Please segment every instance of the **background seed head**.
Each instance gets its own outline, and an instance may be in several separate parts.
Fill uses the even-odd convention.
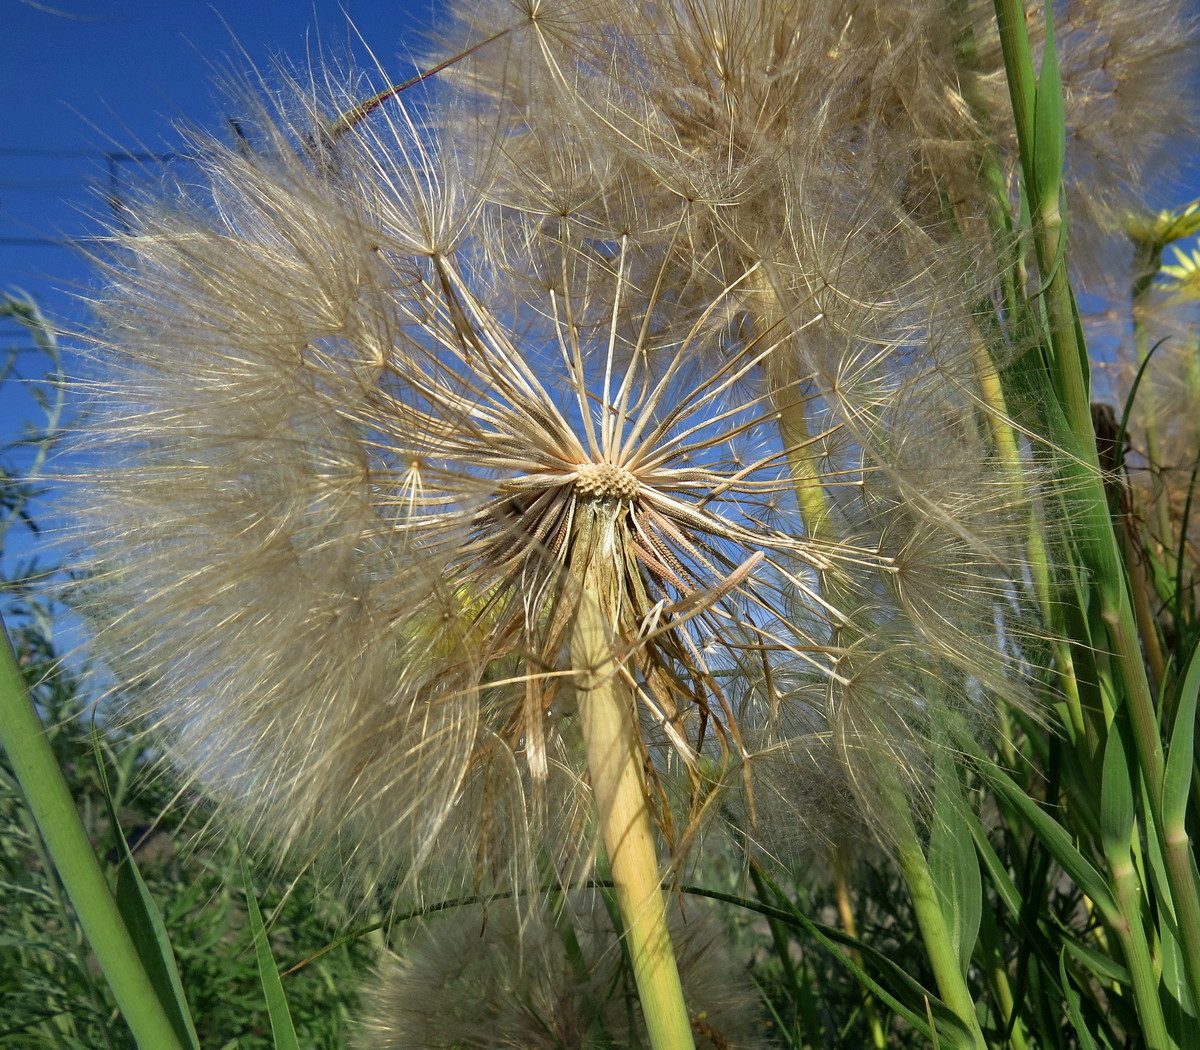
[[[543,901],[524,916],[502,902],[483,912],[475,906],[430,918],[382,968],[374,984],[363,992],[365,1021],[355,1043],[362,1050],[435,1050],[439,1048],[585,1050],[636,1045],[646,1039],[631,977],[623,968],[620,947],[599,893],[591,891],[569,895],[559,916]],[[672,908],[671,927],[684,991],[699,1048],[752,1048],[767,1045],[767,1026],[760,1014],[756,989],[728,956],[718,924],[701,913],[696,901],[685,901],[686,916]],[[578,958],[567,949],[572,936],[578,945]]]

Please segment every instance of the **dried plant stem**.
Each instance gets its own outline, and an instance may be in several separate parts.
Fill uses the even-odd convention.
[[[670,938],[649,805],[642,769],[642,755],[632,695],[623,683],[613,648],[613,630],[618,617],[618,602],[607,580],[596,578],[595,572],[585,572],[571,642],[571,659],[576,671],[580,713],[591,785],[649,1039],[654,1050],[694,1050],[694,1042],[677,965]]]
[[[1127,518],[1116,523],[1130,581],[1132,601],[1139,633],[1146,657],[1151,679],[1151,687],[1156,695],[1162,695],[1162,687],[1167,675],[1167,660],[1159,639],[1157,621],[1151,609],[1149,596],[1152,592],[1153,586],[1147,575],[1143,560],[1146,554],[1138,544]]]

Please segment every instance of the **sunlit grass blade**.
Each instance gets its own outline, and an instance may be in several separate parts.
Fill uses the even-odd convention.
[[[184,1050],[144,966],[91,846],[65,782],[25,688],[23,678],[5,631],[0,630],[0,736],[41,834],[117,1002],[141,1050]]]
[[[100,782],[119,856],[115,896],[122,917],[128,929],[143,966],[155,989],[159,1000],[171,1021],[181,1044],[191,1050],[201,1049],[168,934],[160,913],[143,880],[119,820],[104,764],[100,740],[93,728],[93,746]]]
[[[969,1047],[974,1045],[974,1040],[953,1012],[893,960],[869,944],[848,935],[841,930],[812,920],[764,873],[762,877],[780,905],[776,907],[696,886],[683,887],[684,892],[728,902],[777,920],[784,925],[807,933],[820,944],[865,987],[927,1039],[935,1040],[935,1029],[930,1022],[931,1016],[937,1026],[936,1032],[944,1039],[949,1034],[955,1041],[947,1045]],[[864,961],[871,964],[888,984],[883,983],[842,951],[841,947],[855,948]]]
[[[255,895],[252,871],[243,856],[241,863],[247,910],[265,1002],[267,1007],[276,1050],[299,1050],[299,1045],[284,991],[271,950],[268,936]]]

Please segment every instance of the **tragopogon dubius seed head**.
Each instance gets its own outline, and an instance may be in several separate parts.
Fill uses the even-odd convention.
[[[529,242],[560,267],[557,278],[521,299],[491,280],[476,243],[496,217],[457,180],[458,153],[395,101],[317,150],[311,130],[263,113],[258,151],[199,143],[204,185],[181,201],[133,205],[128,230],[117,234],[99,309],[104,324],[86,441],[90,450],[81,507],[96,604],[115,615],[102,637],[127,675],[129,704],[166,735],[168,753],[214,800],[234,805],[255,827],[305,855],[336,853],[412,880],[433,861],[488,887],[531,876],[546,852],[564,863],[588,853],[569,636],[588,576],[615,598],[610,641],[638,707],[652,797],[687,797],[679,812],[660,806],[661,827],[680,846],[724,779],[746,784],[739,708],[763,698],[739,684],[748,668],[777,701],[776,665],[836,680],[835,626],[846,620],[818,580],[842,579],[844,591],[881,588],[892,564],[873,548],[804,535],[775,406],[758,377],[781,344],[772,330],[744,336],[737,321],[747,270],[700,309],[679,298],[637,240],[569,221],[532,228]],[[691,789],[666,791],[657,781],[678,774]]]
[[[588,890],[567,896],[558,908],[540,902],[523,924],[510,909],[469,907],[426,919],[398,956],[390,956],[363,994],[364,1019],[353,1044],[364,1050],[422,1050],[519,1047],[529,1050],[584,1050],[600,1046],[624,1047],[645,1044],[645,1026],[610,918],[598,893]],[[684,991],[690,1007],[693,1033],[699,1050],[748,1050],[768,1044],[769,1029],[758,1008],[759,994],[729,957],[718,923],[703,914],[698,900],[688,900],[686,921],[678,908],[672,908],[672,938],[677,947]]]
[[[201,178],[177,197],[135,203],[107,264],[80,510],[95,617],[109,619],[101,640],[127,681],[128,708],[160,730],[169,759],[254,828],[302,858],[330,857],[434,896],[434,870],[485,891],[578,874],[594,847],[575,692],[591,669],[571,657],[581,605],[601,596],[611,664],[635,702],[646,794],[677,861],[730,791],[750,835],[756,826],[755,748],[768,739],[775,785],[789,707],[803,706],[868,809],[873,788],[852,768],[858,754],[890,754],[905,785],[925,774],[924,745],[937,710],[972,709],[972,692],[1005,681],[1016,633],[997,610],[1012,599],[1012,572],[1001,538],[1012,493],[993,468],[970,358],[947,369],[925,327],[892,344],[841,338],[834,358],[800,350],[823,314],[805,278],[740,249],[702,274],[688,260],[695,202],[679,195],[645,195],[570,134],[540,144],[579,177],[557,212],[513,193],[514,171],[493,141],[384,97],[359,119],[296,87],[284,113],[258,104],[247,149],[196,141]],[[939,568],[930,534],[954,540],[962,561],[947,638],[935,610]],[[921,691],[944,664],[955,668],[936,691]]]

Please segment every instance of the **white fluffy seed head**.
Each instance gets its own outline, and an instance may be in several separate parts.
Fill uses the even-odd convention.
[[[941,268],[905,268],[909,248],[934,242],[888,194],[861,237],[848,236],[841,162],[810,156],[811,183],[781,185],[767,223],[715,205],[698,227],[696,201],[648,180],[649,168],[592,143],[564,108],[515,141],[484,133],[466,103],[436,121],[391,97],[354,122],[302,91],[290,117],[259,106],[260,148],[226,148],[203,140],[201,186],[182,201],[137,203],[107,265],[78,508],[93,619],[107,621],[100,644],[126,680],[125,708],[157,729],[168,757],[210,797],[301,860],[328,859],[432,899],[450,882],[484,894],[586,871],[594,845],[569,656],[581,572],[601,572],[618,597],[611,641],[637,705],[649,794],[662,832],[681,856],[723,792],[738,796],[753,834],[758,741],[775,762],[788,751],[785,711],[814,703],[821,732],[852,739],[832,760],[852,765],[860,752],[894,753],[903,780],[925,777],[930,701],[877,675],[848,673],[854,642],[872,668],[885,665],[864,641],[903,621],[897,660],[927,677],[948,661],[964,683],[945,691],[948,712],[1005,675],[1014,633],[1002,610],[1021,567],[1001,541],[1007,504],[978,493],[1006,489],[979,404],[977,359],[963,355],[962,287],[940,290]],[[951,631],[936,616],[939,571],[928,532],[955,538],[962,567]],[[615,541],[602,549],[591,529],[601,511]],[[875,180],[851,194],[856,207],[883,191]],[[861,287],[849,277],[858,259],[875,260]]]
[[[523,918],[501,902],[486,910],[469,906],[427,920],[408,940],[399,956],[391,956],[362,995],[363,1022],[353,1044],[361,1050],[497,1050],[590,1050],[595,1047],[645,1045],[646,1036],[630,973],[624,970],[622,952],[598,892],[570,894],[559,911],[540,901]],[[752,1050],[770,1045],[768,1026],[761,1015],[756,989],[727,953],[718,924],[703,915],[696,901],[685,901],[683,910],[672,908],[671,931],[698,1050]],[[573,957],[566,947],[573,937],[579,953]]]

